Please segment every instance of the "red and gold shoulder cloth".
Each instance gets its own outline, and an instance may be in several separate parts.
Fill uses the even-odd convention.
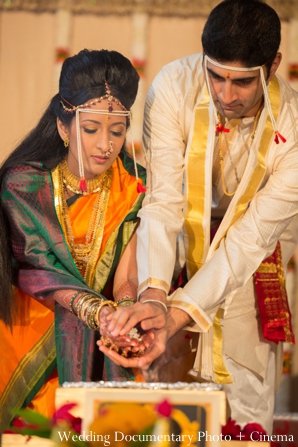
[[[280,244],[279,241],[273,254],[265,259],[260,265],[254,275],[254,280],[259,309],[263,335],[266,340],[276,343],[282,341],[293,344],[295,343],[295,337],[293,332],[290,312],[285,284],[284,270],[283,269]]]

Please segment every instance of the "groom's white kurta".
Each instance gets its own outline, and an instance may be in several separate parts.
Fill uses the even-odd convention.
[[[189,281],[185,287],[178,290],[169,297],[169,305],[185,310],[195,322],[187,329],[204,333],[192,374],[199,374],[208,380],[230,383],[233,379],[227,368],[226,375],[218,375],[214,369],[214,334],[212,328],[214,321],[221,325],[221,353],[265,379],[269,360],[270,344],[261,336],[252,278],[260,263],[273,252],[278,240],[281,244],[284,266],[294,251],[298,240],[298,93],[292,90],[286,81],[277,76],[268,88],[274,103],[278,131],[287,139],[286,143],[275,144],[273,129],[265,106],[260,117],[256,133],[243,167],[241,182],[227,209],[221,224],[211,245],[209,237],[214,195],[214,179],[211,172],[214,167],[216,142],[215,131],[215,115],[206,90],[202,68],[202,54],[195,54],[173,62],[164,67],[154,80],[148,94],[145,110],[144,133],[144,145],[148,174],[148,190],[139,215],[142,220],[138,229],[138,260],[140,292],[149,287],[161,288],[168,293],[175,265],[178,234],[183,231]],[[235,175],[231,166],[225,173],[227,189],[232,192],[235,188]],[[197,114],[205,100],[205,120],[198,127]],[[232,144],[231,153],[245,150]],[[241,122],[236,131],[242,133]],[[246,143],[250,133],[242,138]],[[239,138],[233,143],[239,146]]]

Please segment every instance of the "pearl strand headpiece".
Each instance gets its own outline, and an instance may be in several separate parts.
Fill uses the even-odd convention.
[[[271,104],[269,99],[268,90],[265,79],[264,74],[263,66],[249,67],[248,68],[244,67],[237,67],[221,64],[215,61],[205,54],[204,57],[204,67],[206,82],[208,90],[210,97],[213,101],[211,93],[209,77],[207,71],[207,60],[214,65],[221,68],[231,71],[247,72],[252,71],[259,70],[263,89],[265,103],[269,114],[274,131],[275,136],[274,141],[279,145],[279,137],[283,143],[287,140],[281,135],[277,129],[276,122],[272,111]],[[229,74],[227,74],[227,78],[229,78]],[[219,130],[224,132],[224,129]],[[216,115],[215,106],[214,111]]]

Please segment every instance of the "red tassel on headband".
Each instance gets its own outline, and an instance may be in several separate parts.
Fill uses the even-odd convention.
[[[284,144],[286,141],[286,139],[277,131],[275,131],[275,136],[274,140],[276,144],[279,144],[279,137]]]

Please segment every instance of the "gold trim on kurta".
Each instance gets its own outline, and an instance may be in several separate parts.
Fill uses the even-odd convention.
[[[224,310],[221,308],[219,308],[215,317],[213,327],[213,344],[212,349],[215,380],[216,383],[225,384],[234,383],[231,374],[227,370],[224,363],[223,358],[223,342],[222,329],[220,320],[224,317]]]
[[[172,299],[166,303],[168,307],[172,307],[179,308],[186,311],[186,312],[191,314],[191,316],[195,317],[204,331],[208,331],[210,328],[210,323],[205,319],[200,311],[194,306],[184,301]]]
[[[142,291],[146,289],[151,287],[154,288],[158,288],[163,290],[167,292],[165,293],[168,293],[170,286],[166,281],[150,277],[148,279],[140,284],[138,288],[138,294]]]
[[[186,245],[186,262],[188,278],[191,278],[203,264],[205,241],[205,233],[203,224],[205,213],[206,187],[206,180],[205,176],[208,134],[209,128],[209,114],[210,98],[207,89],[205,88],[204,94],[195,111],[195,119],[192,140],[188,155],[187,172],[187,211],[185,219]]]

